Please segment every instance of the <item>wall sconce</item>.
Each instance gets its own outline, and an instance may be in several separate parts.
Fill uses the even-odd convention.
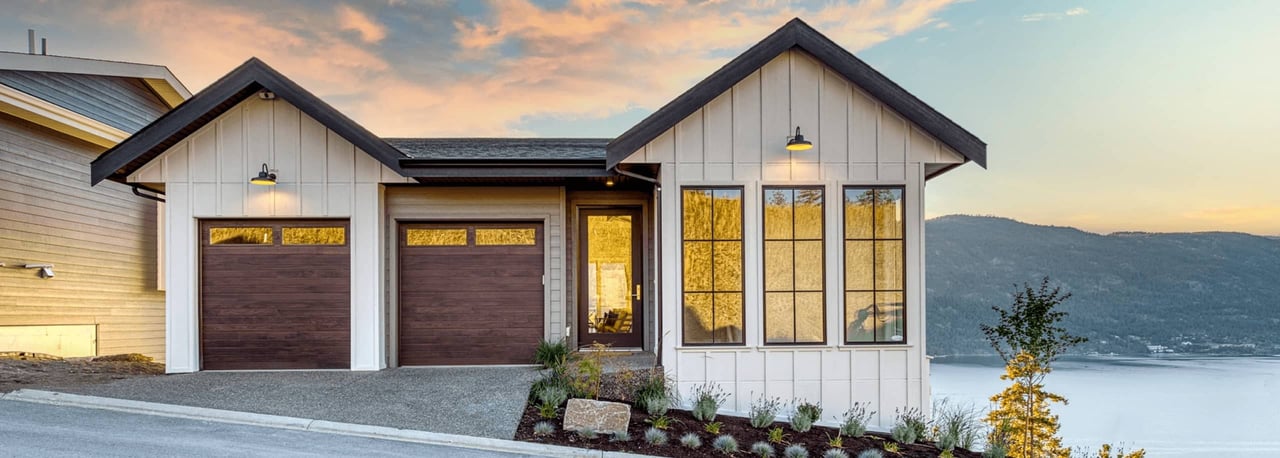
[[[275,186],[277,176],[269,170],[267,164],[263,162],[262,168],[256,177],[253,177],[249,180],[251,184],[267,186]]]
[[[792,151],[802,151],[811,149],[813,146],[812,142],[805,140],[804,136],[800,132],[800,127],[797,125],[795,135],[788,137],[788,141],[786,145],[786,149]]]
[[[38,269],[38,275],[42,278],[46,279],[54,277],[53,264],[25,264],[23,268],[32,269]]]

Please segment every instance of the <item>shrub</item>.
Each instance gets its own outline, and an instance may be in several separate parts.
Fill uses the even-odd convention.
[[[700,436],[695,433],[687,433],[680,437],[680,441],[681,445],[687,448],[694,449],[700,448],[702,446],[702,442]]]
[[[883,446],[884,450],[888,452],[895,453],[895,454],[900,451],[900,447],[898,443],[894,442],[886,442]]]
[[[594,430],[589,428],[585,428],[578,431],[577,430],[577,434],[581,437],[585,439],[595,439],[598,437],[598,433]]]
[[[576,397],[598,399],[602,385],[603,377],[603,369],[601,363],[595,358],[585,357],[577,360],[576,364],[571,365],[569,372],[569,381],[573,392]]]
[[[642,409],[650,416],[661,416],[667,413],[672,403],[670,398],[666,394],[656,393],[645,393],[636,398],[636,405]]]
[[[913,428],[900,423],[892,427],[890,434],[894,441],[904,444],[914,444],[918,438]]]
[[[544,418],[556,418],[559,406],[563,404],[568,398],[568,390],[562,387],[553,385],[547,385],[541,387],[539,392],[536,395],[539,401],[538,408],[540,416]]]
[[[570,353],[569,347],[563,339],[553,342],[543,339],[536,348],[534,358],[535,363],[542,365],[545,368],[555,371],[562,371]]]
[[[800,445],[796,444],[787,447],[784,451],[783,456],[787,458],[808,458],[809,454],[807,449]]]
[[[939,448],[946,450],[952,450],[957,447],[968,449],[973,448],[983,427],[978,410],[971,406],[963,406],[952,403],[944,398],[934,403],[934,429],[937,433],[937,440]]]
[[[533,434],[536,436],[544,436],[552,434],[555,430],[555,426],[551,423],[546,421],[540,421],[535,423],[533,427]]]
[[[1140,449],[1129,452],[1122,447],[1118,447],[1114,454],[1112,452],[1112,445],[1107,443],[1102,444],[1098,454],[1098,458],[1145,458],[1145,449]]]
[[[915,440],[922,440],[928,438],[928,421],[923,411],[917,408],[910,408],[902,411],[896,411],[898,418],[898,424],[902,425],[910,429],[914,434]]]
[[[854,403],[853,406],[842,415],[841,422],[839,429],[841,434],[851,437],[856,438],[862,437],[865,433],[870,419],[875,413],[874,411],[868,411],[867,408],[868,403]]]
[[[628,442],[632,440],[632,436],[626,430],[616,432],[611,436],[610,441],[613,442]]]
[[[576,394],[573,389],[572,384],[568,377],[562,373],[551,372],[534,382],[530,394],[531,401],[538,401],[540,396],[547,388],[554,387],[563,389],[571,396]]]
[[[659,415],[661,416],[647,418],[645,422],[650,424],[653,427],[662,430],[668,429],[676,421],[672,418],[665,415]]]
[[[651,427],[645,431],[644,436],[645,442],[651,445],[665,445],[669,440],[668,434],[664,431],[655,427]]]
[[[828,439],[827,443],[830,447],[837,448],[843,448],[843,437],[838,431],[835,436],[828,435]]]
[[[795,407],[790,420],[791,430],[801,433],[807,432],[812,428],[813,424],[821,418],[822,410],[820,406],[816,403],[800,402]]]
[[[859,453],[856,458],[884,458],[883,453],[878,450],[872,449],[868,449]]]
[[[706,422],[714,420],[720,407],[727,401],[728,395],[717,385],[712,382],[708,382],[703,384],[695,386],[692,391],[693,401],[691,413],[694,418],[700,421]]]
[[[709,433],[715,435],[719,435],[722,426],[722,422],[711,422],[704,424],[704,430]]]
[[[843,450],[836,448],[827,450],[823,455],[823,458],[849,458],[849,455]]]
[[[775,448],[770,443],[763,441],[759,441],[752,444],[749,450],[751,454],[763,458],[770,458],[774,456],[776,452]]]
[[[1009,426],[1007,422],[1003,422],[991,429],[992,430],[988,433],[986,446],[982,454],[984,458],[1007,458],[1009,450],[1009,436],[1012,430]]]
[[[713,448],[727,454],[735,453],[739,451],[739,445],[736,439],[732,436],[727,434],[716,437],[712,444]]]
[[[749,408],[749,412],[750,424],[757,429],[762,429],[768,427],[775,421],[782,404],[780,398],[768,398],[762,397],[753,401]]]
[[[774,427],[768,431],[768,441],[772,443],[778,444],[782,444],[786,442],[786,436],[782,427]]]
[[[664,373],[657,371],[652,371],[646,376],[642,376],[638,383],[633,395],[636,405],[652,416],[657,415],[665,415],[670,406],[676,398],[676,390]]]

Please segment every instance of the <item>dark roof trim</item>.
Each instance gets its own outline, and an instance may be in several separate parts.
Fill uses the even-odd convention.
[[[604,160],[586,159],[532,159],[528,160],[512,159],[423,159],[411,158],[400,160],[401,172],[404,176],[419,178],[433,177],[444,178],[458,178],[462,177],[477,178],[553,177],[601,177],[613,175],[604,166]]]
[[[248,97],[263,89],[271,91],[323,125],[332,130],[391,169],[400,172],[399,160],[405,157],[402,153],[294,82],[255,57],[247,61],[194,96],[95,159],[91,165],[91,183],[95,185],[105,179],[124,183],[128,175],[141,168],[169,148]]]
[[[612,167],[720,95],[782,53],[796,47],[810,54],[965,157],[986,168],[986,143],[938,112],[849,52],[799,19],[795,18],[615,139],[606,146],[608,166]]]

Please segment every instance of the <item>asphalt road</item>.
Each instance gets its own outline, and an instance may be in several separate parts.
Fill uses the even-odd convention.
[[[273,457],[318,456],[456,457],[466,458],[523,456],[495,452],[313,432],[211,422],[92,409],[55,406],[12,401],[0,401],[0,457],[125,456],[239,457],[248,456],[269,456]]]

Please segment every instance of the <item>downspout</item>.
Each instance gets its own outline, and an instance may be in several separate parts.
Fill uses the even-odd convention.
[[[655,342],[655,360],[654,367],[661,367],[663,352],[663,340],[665,335],[662,331],[662,308],[660,304],[662,296],[662,285],[660,280],[662,271],[661,260],[661,246],[662,242],[661,231],[661,194],[662,190],[660,182],[656,179],[624,170],[615,165],[610,171],[618,174],[651,183],[655,191],[653,208],[654,214],[655,241],[654,245],[654,293],[651,297],[658,298],[655,302],[655,324],[658,332]]]
[[[133,194],[141,197],[159,202],[165,202],[165,198],[158,197],[164,195],[164,192],[151,188],[147,187],[143,184],[130,184]],[[144,194],[139,191],[140,188],[155,194],[153,195]]]

